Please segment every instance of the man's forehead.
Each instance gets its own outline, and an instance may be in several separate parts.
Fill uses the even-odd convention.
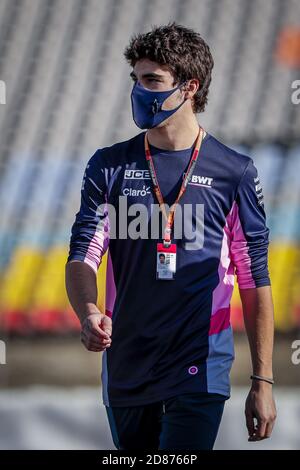
[[[142,59],[138,61],[137,61],[134,67],[133,68],[132,74],[136,75],[148,75],[150,74],[154,76],[165,77],[170,77],[171,73],[168,67],[169,66],[159,64],[148,59]]]

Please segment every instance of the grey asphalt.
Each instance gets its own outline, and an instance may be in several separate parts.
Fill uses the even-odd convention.
[[[101,387],[91,387],[61,388],[40,386],[21,389],[8,389],[0,391],[0,449],[107,449],[115,449],[111,436],[104,406],[101,400]],[[231,399],[227,401],[217,440],[214,449],[300,449],[300,436],[299,432],[300,412],[300,388],[277,388],[274,392],[276,400],[278,416],[272,437],[261,442],[253,443],[248,443],[244,415],[244,404],[248,389],[240,387],[233,387]]]

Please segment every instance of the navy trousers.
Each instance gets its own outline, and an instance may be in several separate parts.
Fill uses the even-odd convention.
[[[105,406],[113,441],[118,450],[147,450],[151,451],[165,449],[174,450],[178,449],[187,450],[212,450],[216,439],[224,408],[225,401],[230,397],[215,393],[198,392],[194,393],[185,393],[157,402],[145,405],[125,407],[111,407]]]

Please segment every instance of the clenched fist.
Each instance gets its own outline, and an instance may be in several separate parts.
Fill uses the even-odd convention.
[[[88,315],[85,319],[82,324],[81,341],[84,345],[89,351],[99,352],[109,348],[111,344],[112,322],[111,318],[108,316],[99,312]]]

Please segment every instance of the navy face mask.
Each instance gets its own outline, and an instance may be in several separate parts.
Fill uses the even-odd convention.
[[[169,110],[165,110],[161,109],[165,100],[186,82],[181,83],[176,87],[170,90],[164,91],[159,91],[149,90],[145,88],[137,82],[136,82],[132,90],[131,95],[132,113],[135,124],[142,129],[149,129],[155,127],[178,110],[186,100],[185,98],[176,108]]]

